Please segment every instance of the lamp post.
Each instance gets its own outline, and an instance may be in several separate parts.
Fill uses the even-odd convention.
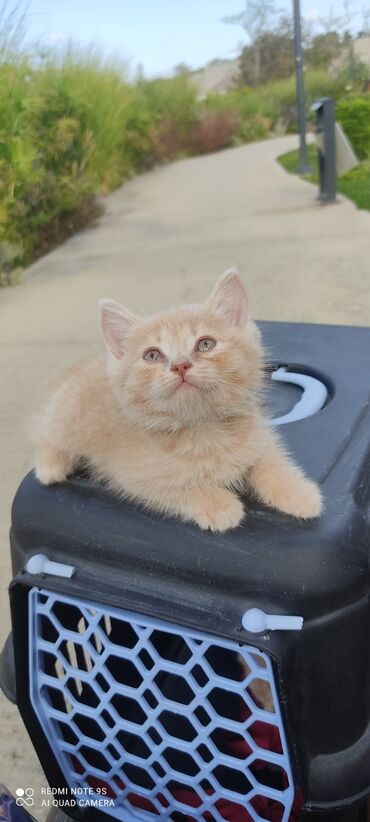
[[[298,120],[300,141],[299,154],[299,162],[297,170],[301,174],[308,174],[311,170],[308,159],[306,140],[305,96],[304,89],[302,43],[301,28],[300,5],[300,0],[293,0],[294,20],[294,39],[295,61],[297,100]]]

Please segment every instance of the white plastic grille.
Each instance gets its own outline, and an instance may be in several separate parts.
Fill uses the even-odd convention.
[[[70,788],[90,787],[97,793],[103,789],[114,801],[114,807],[103,810],[121,821],[155,819],[248,822],[252,820],[270,820],[284,822],[290,818],[294,789],[286,741],[270,658],[258,649],[135,614],[34,588],[29,595],[29,660],[32,704]]]

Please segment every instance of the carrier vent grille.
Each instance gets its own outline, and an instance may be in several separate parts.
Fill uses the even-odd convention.
[[[30,678],[32,703],[70,788],[91,788],[103,811],[122,821],[160,819],[212,822],[266,820],[281,822],[290,819],[294,793],[292,776],[270,658],[258,649],[131,613],[44,590],[32,589],[30,593]]]

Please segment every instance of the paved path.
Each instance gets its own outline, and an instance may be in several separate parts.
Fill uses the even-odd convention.
[[[201,158],[185,160],[136,178],[109,198],[107,213],[97,226],[83,232],[30,268],[21,287],[0,291],[0,423],[1,481],[0,496],[1,577],[0,642],[9,627],[5,592],[10,573],[8,554],[9,510],[16,486],[32,461],[26,433],[30,411],[36,407],[48,382],[62,367],[97,350],[96,301],[100,296],[110,296],[128,304],[133,311],[152,311],[176,303],[205,297],[220,271],[237,264],[249,286],[256,318],[369,325],[370,315],[370,214],[356,209],[350,202],[343,200],[337,205],[322,208],[315,200],[315,188],[286,173],[273,161],[277,155],[296,146],[295,136],[246,146]],[[45,782],[33,756],[31,746],[14,709],[1,697],[0,779],[14,791],[18,785],[38,788]],[[36,814],[41,820],[44,814],[36,809]]]

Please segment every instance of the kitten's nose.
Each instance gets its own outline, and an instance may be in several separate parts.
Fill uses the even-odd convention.
[[[188,369],[192,367],[192,363],[186,358],[181,358],[171,363],[170,370],[178,373],[184,381],[185,374]]]

